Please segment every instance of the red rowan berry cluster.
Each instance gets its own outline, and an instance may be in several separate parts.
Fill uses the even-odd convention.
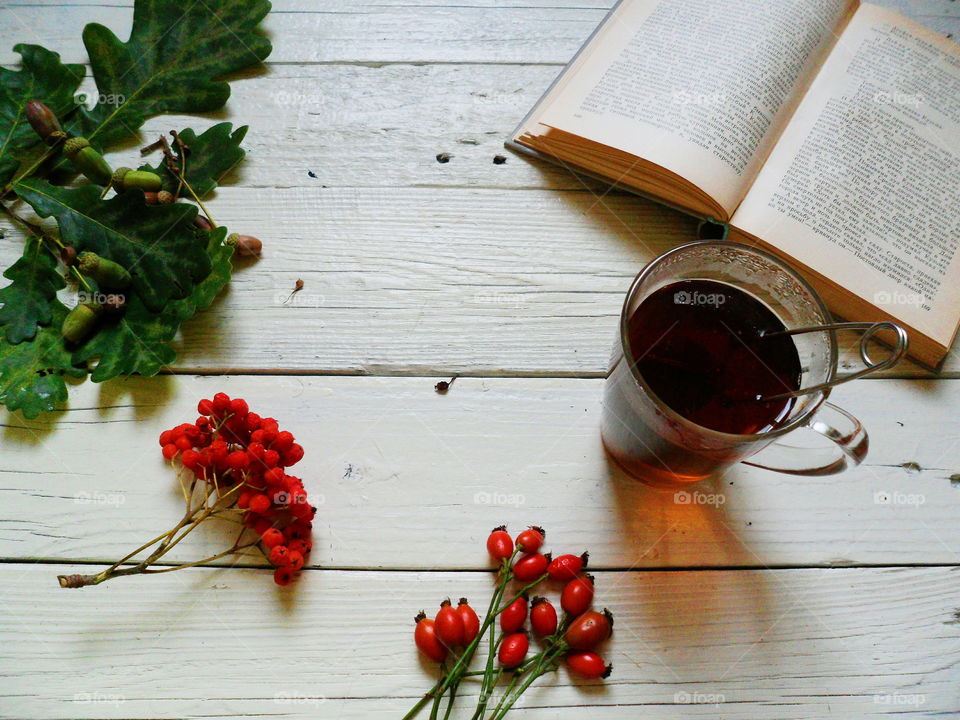
[[[287,469],[301,460],[305,452],[291,433],[280,429],[276,420],[250,411],[246,401],[219,393],[198,403],[199,416],[194,423],[185,423],[162,432],[159,439],[163,457],[176,465],[186,507],[185,515],[174,528],[142,546],[106,570],[95,575],[59,576],[62,587],[80,587],[99,583],[119,575],[164,572],[204,564],[256,546],[274,568],[274,581],[280,585],[288,585],[304,564],[312,547],[310,536],[316,508],[311,505],[301,479],[287,473]],[[241,527],[234,543],[228,550],[199,561],[157,569],[151,567],[201,523],[212,517],[235,519]],[[125,562],[151,547],[153,551],[139,563],[122,567]]]
[[[446,599],[433,619],[421,611],[415,618],[414,643],[426,657],[441,664],[443,675],[434,687],[404,716],[404,720],[415,717],[429,702],[433,704],[431,718],[437,717],[444,697],[449,697],[444,718],[448,718],[459,687],[465,679],[480,679],[479,696],[473,718],[496,720],[504,717],[522,693],[538,678],[557,669],[562,660],[573,674],[589,679],[607,678],[612,669],[595,650],[612,635],[613,615],[605,608],[601,613],[593,610],[594,578],[585,572],[589,554],[552,556],[540,552],[546,534],[543,528],[532,526],[513,539],[503,526],[493,529],[486,542],[488,553],[499,564],[498,583],[482,623],[464,597],[456,608]],[[528,592],[549,579],[562,585],[559,603],[563,616],[547,598],[540,596],[529,599]],[[488,638],[488,654],[483,670],[470,671],[470,663],[485,634]],[[503,675],[509,676],[509,683],[488,716],[488,705]],[[541,651],[529,657],[530,631],[541,640]],[[513,582],[524,583],[509,600],[503,601],[507,588]]]

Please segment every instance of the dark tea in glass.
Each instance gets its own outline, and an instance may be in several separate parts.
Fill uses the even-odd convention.
[[[820,298],[802,278],[774,256],[744,244],[706,240],[679,247],[652,261],[636,278],[625,301],[604,392],[602,430],[604,444],[613,459],[629,474],[650,484],[671,486],[698,481],[773,444],[776,439],[799,427],[810,427],[835,443],[825,450],[776,445],[764,453],[780,454],[774,470],[798,474],[830,474],[858,462],[866,452],[867,437],[857,419],[825,401],[830,389],[815,388],[834,379],[838,347],[832,332],[786,335],[787,330],[827,324],[832,321]],[[806,388],[814,391],[794,397],[785,394]]]

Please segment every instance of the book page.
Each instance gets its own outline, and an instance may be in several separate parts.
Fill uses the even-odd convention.
[[[960,313],[960,47],[894,12],[864,4],[851,20],[731,223],[772,245],[943,344],[950,345]]]
[[[785,121],[799,100],[855,4],[855,0],[632,0],[623,0],[591,45],[558,85],[536,119],[541,124],[569,132],[663,166],[705,191],[731,214],[742,199]]]

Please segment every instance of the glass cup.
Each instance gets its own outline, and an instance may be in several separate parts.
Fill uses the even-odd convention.
[[[832,385],[841,381],[836,376],[838,351],[835,333],[829,330],[806,331],[792,335],[802,367],[799,389],[820,388],[797,396],[787,415],[771,430],[748,435],[729,434],[698,425],[674,411],[657,397],[638,370],[633,358],[642,356],[644,348],[630,348],[628,322],[639,305],[656,290],[681,280],[709,280],[733,286],[761,302],[777,316],[788,331],[821,326],[836,326],[819,296],[803,278],[772,254],[744,244],[721,241],[703,241],[680,246],[651,261],[636,277],[625,300],[603,395],[602,439],[609,454],[625,472],[649,484],[671,487],[701,480],[764,449],[764,463],[754,461],[747,464],[796,475],[829,475],[860,463],[868,451],[868,435],[856,417],[826,401]],[[788,444],[781,439],[800,428],[808,428],[832,442]],[[861,342],[861,356],[872,371],[882,364],[872,365],[865,350],[866,334]],[[899,347],[895,362],[905,349]],[[881,366],[891,365],[889,357]]]

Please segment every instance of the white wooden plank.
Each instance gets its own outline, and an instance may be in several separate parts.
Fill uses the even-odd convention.
[[[82,591],[58,590],[52,576],[77,567],[57,565],[0,565],[3,687],[3,717],[54,719],[179,717],[398,718],[433,681],[433,668],[418,659],[412,640],[412,616],[421,608],[434,609],[443,597],[467,595],[480,605],[490,596],[491,576],[479,573],[306,572],[297,585],[279,591],[264,571],[197,569],[147,578],[129,578]],[[960,628],[955,619],[960,576],[955,568],[598,573],[598,601],[615,612],[615,633],[604,653],[614,664],[614,676],[601,684],[572,680],[564,670],[533,687],[520,701],[516,717],[789,718],[876,718],[911,712],[928,717],[952,717],[960,708],[957,691]],[[460,554],[478,550],[466,537],[454,535],[449,538]],[[475,703],[476,689],[464,686],[463,718]],[[711,698],[720,702],[686,704],[684,698]]]
[[[178,372],[275,371],[306,373],[531,374],[604,375],[625,291],[644,263],[661,252],[694,238],[695,220],[633,196],[595,198],[591,193],[473,189],[305,188],[260,190],[227,186],[210,205],[219,222],[264,239],[264,256],[236,272],[231,288],[208,310],[188,324],[178,345]],[[0,217],[0,263],[12,263],[22,250],[21,234]],[[843,340],[845,367],[859,367],[852,334]],[[907,361],[889,372],[900,376],[926,373]],[[290,297],[297,278],[305,281],[304,291]],[[944,369],[954,373],[960,364],[954,354]]]
[[[269,63],[366,62],[483,62],[566,63],[613,4],[611,0],[534,0],[517,3],[506,0],[482,0],[459,4],[444,0],[342,3],[337,0],[285,0],[276,3],[264,26],[275,44]],[[132,19],[131,4],[117,0],[93,3],[82,0],[34,0],[4,3],[0,10],[0,62],[10,62],[14,56],[10,48],[17,42],[40,42],[73,63],[87,61],[80,37],[82,26],[90,21],[108,25],[121,39],[127,37]],[[879,4],[891,6],[942,33],[960,30],[960,14],[951,0],[882,0]]]
[[[94,387],[91,383],[76,389],[73,411],[29,424],[6,416],[0,469],[0,558],[113,561],[174,524],[183,513],[173,473],[163,462],[155,439],[161,430],[195,418],[195,402],[220,390],[247,398],[253,409],[276,418],[300,438],[308,454],[297,468],[318,507],[312,563],[326,567],[383,568],[484,568],[488,562],[480,546],[490,528],[505,522],[516,530],[533,523],[547,527],[553,551],[591,551],[594,565],[601,568],[957,563],[960,553],[960,445],[960,385],[955,381],[864,381],[837,391],[835,401],[861,417],[873,437],[867,464],[838,477],[800,478],[739,466],[720,480],[697,487],[704,494],[688,504],[626,478],[607,462],[598,433],[601,380],[459,378],[444,397],[433,391],[434,378],[166,377]],[[170,557],[185,562],[213,555],[233,540],[224,527],[214,527],[182,543]],[[450,539],[463,537],[466,551]]]
[[[504,150],[503,143],[559,72],[556,66],[529,65],[433,64],[341,65],[273,65],[268,73],[245,77],[233,82],[228,118],[251,127],[244,143],[249,155],[230,181],[248,187],[346,187],[462,186],[473,187],[571,189],[586,192],[588,187],[602,193],[606,189],[601,182],[579,179],[566,170],[545,162],[531,161]],[[144,138],[184,127],[205,127],[223,119],[164,115],[147,121]],[[136,153],[126,152],[114,162],[137,163]],[[448,162],[440,164],[435,157],[442,152],[451,156]],[[502,165],[492,162],[497,154],[508,158]],[[93,92],[92,79],[86,80],[84,92]]]

